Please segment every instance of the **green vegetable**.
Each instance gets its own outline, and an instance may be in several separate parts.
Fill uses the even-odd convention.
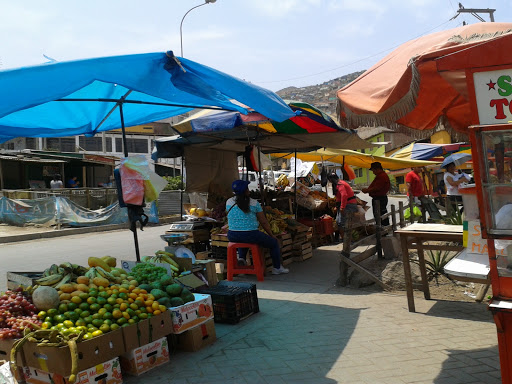
[[[135,279],[140,284],[148,284],[152,282],[158,281],[162,276],[167,275],[167,271],[165,268],[156,266],[150,263],[139,263],[132,269],[130,273]]]

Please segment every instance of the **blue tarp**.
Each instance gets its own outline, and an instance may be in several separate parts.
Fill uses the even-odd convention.
[[[175,57],[172,52],[109,57],[65,62],[53,62],[37,66],[0,71],[0,142],[17,137],[60,137],[84,134],[90,136],[98,132],[121,128],[119,110],[109,114],[116,105],[115,101],[99,101],[99,99],[118,100],[124,98],[123,111],[125,127],[152,122],[185,113],[195,108],[214,107],[227,110],[249,112],[238,103],[246,105],[269,118],[281,122],[295,115],[284,101],[275,93],[187,59]],[[86,99],[95,101],[56,101],[67,99]],[[176,106],[161,105],[170,103]]]

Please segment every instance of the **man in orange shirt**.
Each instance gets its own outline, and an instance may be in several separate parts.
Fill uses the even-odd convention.
[[[391,186],[390,182],[389,177],[383,169],[380,162],[372,162],[370,169],[374,174],[375,178],[369,186],[370,187],[362,189],[362,193],[368,193],[372,198],[372,206],[374,217],[378,216],[377,215],[376,206],[376,201],[379,201],[380,205],[380,214],[381,216],[387,213],[387,209],[388,199],[387,195],[389,191]],[[381,221],[381,226],[389,226],[389,217]]]
[[[344,227],[346,222],[348,213],[353,213],[357,212],[357,201],[354,195],[354,193],[350,185],[344,180],[340,180],[337,174],[334,172],[328,175],[328,180],[332,183],[333,187],[333,191],[335,195],[336,199],[336,205],[337,211],[336,218],[336,222],[338,225],[338,232],[335,236],[335,240],[338,241]]]

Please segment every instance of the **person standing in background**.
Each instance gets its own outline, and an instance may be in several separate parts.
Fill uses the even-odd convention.
[[[406,174],[405,180],[407,187],[407,192],[408,196],[412,196],[416,204],[421,204],[420,198],[425,196],[425,186],[420,176],[421,168],[419,167],[412,167],[410,172]]]
[[[369,186],[370,187],[362,189],[362,193],[368,193],[372,198],[372,206],[374,217],[377,217],[376,201],[379,201],[380,205],[380,214],[381,216],[387,213],[387,209],[388,199],[387,195],[389,191],[391,186],[390,182],[389,177],[383,169],[380,162],[372,162],[370,168],[370,170],[375,174],[375,178]],[[380,222],[382,226],[388,226],[390,222],[388,217]]]
[[[338,231],[335,235],[335,241],[339,241],[343,236],[348,213],[353,213],[357,212],[357,200],[351,187],[345,180],[340,180],[337,174],[333,172],[327,177],[333,186],[333,194],[335,195],[337,212],[336,213],[336,222],[338,226]]]
[[[78,188],[80,183],[77,179],[77,178],[78,177],[74,176],[68,180],[68,184],[67,182],[69,188]]]
[[[63,182],[62,182],[60,174],[55,174],[53,178],[53,180],[51,180],[50,185],[51,189],[57,189],[64,188]]]

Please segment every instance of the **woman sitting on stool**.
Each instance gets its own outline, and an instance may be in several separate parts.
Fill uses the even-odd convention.
[[[226,205],[229,230],[227,236],[229,241],[233,242],[257,244],[265,248],[269,248],[273,263],[272,274],[276,275],[289,273],[289,270],[283,267],[281,263],[281,255],[279,243],[272,231],[265,215],[259,202],[250,197],[248,188],[249,182],[244,180],[235,180],[232,184],[232,189],[235,194],[235,196],[227,200]],[[238,249],[238,261],[239,265],[246,265],[246,259],[247,249]],[[258,230],[260,224],[268,235],[263,233]]]

